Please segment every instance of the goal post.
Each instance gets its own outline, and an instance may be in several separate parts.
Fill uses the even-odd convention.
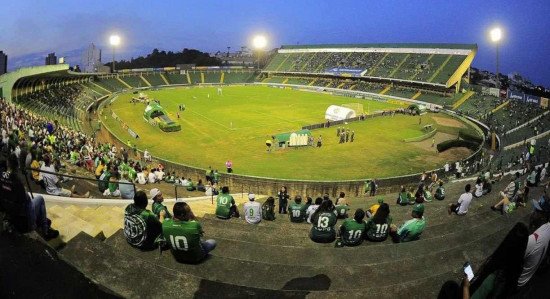
[[[356,115],[360,115],[364,113],[364,111],[363,104],[359,103],[347,103],[347,104],[340,105],[347,108],[348,108],[354,111],[355,111]]]

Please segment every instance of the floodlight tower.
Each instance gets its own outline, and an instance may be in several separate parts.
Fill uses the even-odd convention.
[[[110,44],[112,47],[113,60],[112,61],[112,73],[115,73],[115,49],[120,43],[120,37],[117,35],[111,35],[109,39],[110,43]]]
[[[494,27],[496,28],[491,29],[490,34],[491,41],[495,44],[496,50],[496,75],[497,83],[496,87],[500,90],[499,63],[499,43],[502,38],[502,30],[498,27]]]
[[[261,53],[266,46],[267,44],[267,40],[265,36],[261,35],[258,35],[254,37],[253,41],[253,45],[256,50],[258,54],[258,59],[257,61],[258,67],[259,70],[260,68]]]

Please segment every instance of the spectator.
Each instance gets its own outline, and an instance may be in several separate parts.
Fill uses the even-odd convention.
[[[529,187],[536,187],[537,185],[537,169],[535,168],[533,168],[531,172],[529,174],[526,179],[526,185]]]
[[[253,193],[249,193],[251,194],[248,194],[249,202],[245,203],[243,211],[246,222],[252,224],[256,224],[260,222],[262,218],[262,208],[260,203],[255,201],[255,196]]]
[[[312,224],[311,219],[312,216],[319,207],[323,201],[324,200],[320,197],[317,197],[315,200],[315,204],[309,206],[306,211],[307,222]]]
[[[227,160],[225,163],[226,169],[227,169],[227,173],[231,173],[233,172],[232,167],[232,162],[231,160]]]
[[[124,223],[124,234],[127,241],[132,246],[142,249],[150,249],[154,248],[154,243],[157,238],[162,232],[161,223],[155,214],[151,211],[146,209],[148,202],[147,197],[144,191],[137,191],[134,198],[134,203],[128,205],[125,210]],[[164,217],[166,211],[162,210],[158,213]]]
[[[366,225],[364,221],[365,214],[364,210],[360,209],[355,210],[354,218],[345,220],[343,224],[340,227],[340,241],[342,245],[347,246],[358,246],[363,242],[364,236],[366,229]]]
[[[378,242],[385,241],[389,235],[392,219],[390,213],[389,205],[383,202],[378,209],[375,215],[367,221],[365,231],[366,229],[366,238],[370,241]]]
[[[122,199],[133,199],[134,197],[135,188],[133,184],[128,180],[128,173],[124,172],[121,174],[121,178],[119,182],[119,187],[120,195]]]
[[[525,289],[528,283],[539,267],[547,257],[548,249],[550,238],[550,224],[547,219],[543,217],[535,218],[539,221],[534,221],[530,226],[537,229],[528,237],[528,240],[525,252],[524,259],[523,268],[518,280],[518,287],[521,289]]]
[[[376,213],[381,204],[385,203],[383,198],[379,198],[377,201],[377,204],[372,205],[367,211],[366,214],[368,218],[369,218],[373,217]]]
[[[341,205],[347,205],[347,200],[346,202],[345,194],[344,192],[340,192],[339,197],[336,201],[336,206]]]
[[[413,218],[403,223],[397,230],[397,226],[391,225],[390,232],[390,236],[392,237],[392,241],[396,243],[413,241],[418,239],[426,226],[426,222],[423,216],[424,210],[424,204],[415,204],[412,211],[411,216]]]
[[[289,195],[288,196],[287,190],[285,186],[282,186],[280,190],[277,195],[278,195],[279,203],[279,214],[286,214],[287,212],[287,207]]]
[[[186,189],[188,191],[195,191],[196,189],[193,182],[191,178],[187,178],[189,179],[186,181],[188,181]]]
[[[480,269],[472,281],[469,292],[472,294],[471,298],[507,298],[515,291],[518,284],[518,280],[522,272],[523,261],[529,237],[528,229],[525,224],[518,222],[512,229],[494,252],[479,269]]]
[[[331,200],[324,200],[316,211],[312,214],[311,220],[313,225],[310,232],[310,239],[315,242],[320,243],[330,243],[334,241],[336,237],[336,232],[334,228],[337,221],[336,216],[334,212],[334,208],[333,204]]]
[[[310,196],[306,196],[306,203],[304,205],[304,217],[307,221],[307,212],[308,208],[312,205],[313,201],[313,200]]]
[[[424,185],[425,184],[421,183],[418,188],[415,194],[415,202],[419,204],[422,203],[423,203],[427,200],[425,198]]]
[[[375,196],[376,195],[377,187],[378,189],[378,184],[376,179],[374,179],[370,181],[370,194],[368,195],[372,196]]]
[[[156,169],[152,168],[148,175],[148,181],[146,181],[150,184],[153,184],[157,182],[157,178],[155,174]]]
[[[197,263],[203,260],[216,246],[216,241],[211,239],[203,241],[200,239],[204,234],[202,227],[195,217],[188,204],[184,202],[176,202],[173,208],[174,217],[163,222],[162,227],[163,236],[169,243],[171,251],[176,261],[183,263]]]
[[[197,184],[197,191],[204,192],[206,191],[206,189],[202,181],[202,179],[199,179],[198,183]]]
[[[274,197],[271,196],[267,198],[267,199],[262,205],[262,217],[264,220],[271,221],[275,220],[275,201]]]
[[[483,183],[479,177],[476,181],[475,188],[474,196],[477,198],[481,197],[483,194]]]
[[[111,196],[116,197],[120,196],[120,192],[118,182],[118,172],[114,172],[112,176],[110,176],[108,185],[108,189],[105,190],[104,195],[107,196]]]
[[[150,190],[150,196],[153,201],[152,206],[152,211],[157,217],[161,223],[166,219],[168,219],[172,218],[172,216],[169,212],[166,206],[162,204],[164,200],[162,192],[157,188],[154,188]],[[165,211],[162,214],[161,211]]]
[[[147,149],[146,148],[143,155],[144,161],[145,162],[152,162],[152,158]]]
[[[456,213],[458,215],[465,215],[468,211],[469,206],[473,197],[471,191],[471,186],[472,185],[468,184],[465,187],[465,193],[462,194],[459,198],[457,203],[455,204],[449,204],[448,209],[448,214]]]
[[[60,181],[58,177],[54,174],[56,171],[53,165],[51,165],[50,158],[47,154],[44,158],[44,165],[40,168],[42,175],[46,188],[46,192],[51,195],[70,197],[81,198],[89,198],[89,192],[87,192],[81,196],[74,192],[75,185],[70,190],[60,187]]]
[[[141,185],[145,185],[147,182],[147,177],[146,177],[144,172],[141,168],[140,171],[137,173],[136,178],[137,183]]]
[[[440,200],[444,200],[445,198],[445,189],[442,181],[439,182],[439,186],[436,190],[435,195],[434,194],[435,199]]]
[[[500,211],[501,214],[508,213],[512,211],[515,207],[515,203],[510,201],[509,199],[504,192],[500,192],[500,199],[498,203],[492,206],[491,207],[492,210],[496,211]],[[510,206],[513,205],[513,207]]]
[[[302,203],[302,198],[300,195],[296,195],[294,199],[294,203],[291,203],[288,209],[291,223],[292,222],[298,223],[302,223],[305,219],[306,215],[306,211],[305,207]]]
[[[239,213],[235,204],[234,198],[229,194],[229,189],[227,186],[223,186],[221,192],[222,193],[217,196],[216,201],[217,205],[215,213],[218,218],[223,219],[229,219],[232,217],[239,218]]]
[[[18,163],[16,155],[12,153],[8,158],[6,167],[0,167],[0,169],[5,169],[5,171],[0,173],[0,191],[2,195],[0,199],[0,211],[4,212],[6,218],[14,227],[19,233],[25,233],[31,230],[35,230],[47,241],[55,238],[59,235],[58,231],[51,228],[50,225],[51,221],[47,218],[47,212],[43,196],[37,194],[33,196],[26,192],[22,181],[18,174]]]
[[[164,172],[161,168],[157,168],[154,172],[156,182],[160,182],[159,183],[163,181],[165,173]]]
[[[31,172],[31,177],[34,182],[39,185],[44,189],[46,188],[41,172],[39,170],[41,167],[38,156],[35,152],[34,150],[31,151],[32,161],[30,166],[33,170]]]
[[[410,204],[414,204],[414,200],[412,201],[409,200],[408,192],[407,192],[405,187],[402,184],[400,193],[398,195],[397,200],[397,204],[402,205],[400,206],[405,206]]]

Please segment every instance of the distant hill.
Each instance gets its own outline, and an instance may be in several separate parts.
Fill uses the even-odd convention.
[[[144,56],[140,56],[136,58],[131,58],[129,61],[125,60],[116,61],[117,69],[145,68],[160,67],[167,67],[174,66],[178,64],[194,64],[198,66],[218,66],[222,63],[220,59],[209,55],[210,54],[194,49],[184,49],[180,52],[164,51],[155,48],[151,53]],[[107,63],[105,65],[109,66],[111,64]]]

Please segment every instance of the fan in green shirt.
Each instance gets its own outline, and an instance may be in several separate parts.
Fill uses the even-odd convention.
[[[436,190],[435,195],[434,194],[435,199],[440,200],[444,200],[445,196],[445,188],[443,186],[443,182],[441,182],[440,181],[439,186]]]
[[[216,247],[216,242],[212,240],[201,241],[203,233],[202,227],[195,217],[187,203],[183,202],[176,202],[173,209],[174,218],[164,221],[162,225],[163,235],[169,246],[174,257],[178,262],[187,263],[197,263],[204,259],[210,251]]]
[[[365,213],[363,209],[356,209],[353,219],[348,219],[344,221],[340,228],[340,236],[342,244],[346,246],[355,246],[359,245],[363,242],[364,236],[366,229],[366,225],[364,221]]]
[[[375,215],[367,221],[366,226],[366,237],[369,241],[373,241],[378,242],[386,240],[388,235],[390,231],[390,227],[392,220],[391,216],[389,214],[390,212],[389,205],[383,202],[380,206]]]
[[[337,205],[335,208],[336,213],[337,211],[337,218],[342,219],[344,219],[348,217],[348,215],[347,214],[350,209],[348,205],[347,204],[345,205]]]
[[[221,192],[216,199],[216,209],[215,213],[218,218],[224,219],[228,219],[232,217],[238,218],[239,214],[236,208],[235,202],[233,197],[229,193],[229,189],[227,186],[223,186]]]
[[[150,190],[150,196],[153,201],[152,207],[152,211],[159,219],[161,223],[165,220],[163,219],[168,219],[172,218],[172,216],[168,210],[167,207],[162,204],[163,200],[164,200],[162,192],[157,188],[154,188]],[[161,211],[164,211],[164,217],[161,216]]]
[[[302,199],[300,195],[297,195],[294,200],[294,203],[290,204],[288,208],[290,219],[291,222],[300,223],[304,221],[305,219],[305,206],[301,203]]]
[[[319,207],[312,216],[311,221],[313,225],[310,232],[310,239],[315,242],[320,243],[330,243],[334,241],[336,237],[336,232],[334,226],[336,225],[337,219],[332,201],[330,200],[324,200]]]
[[[407,242],[411,241],[418,240],[426,225],[426,222],[423,216],[424,210],[424,204],[416,204],[413,208],[413,210],[411,214],[412,218],[401,225],[396,231],[394,226],[389,233],[392,237],[392,240],[397,243],[402,242]]]

